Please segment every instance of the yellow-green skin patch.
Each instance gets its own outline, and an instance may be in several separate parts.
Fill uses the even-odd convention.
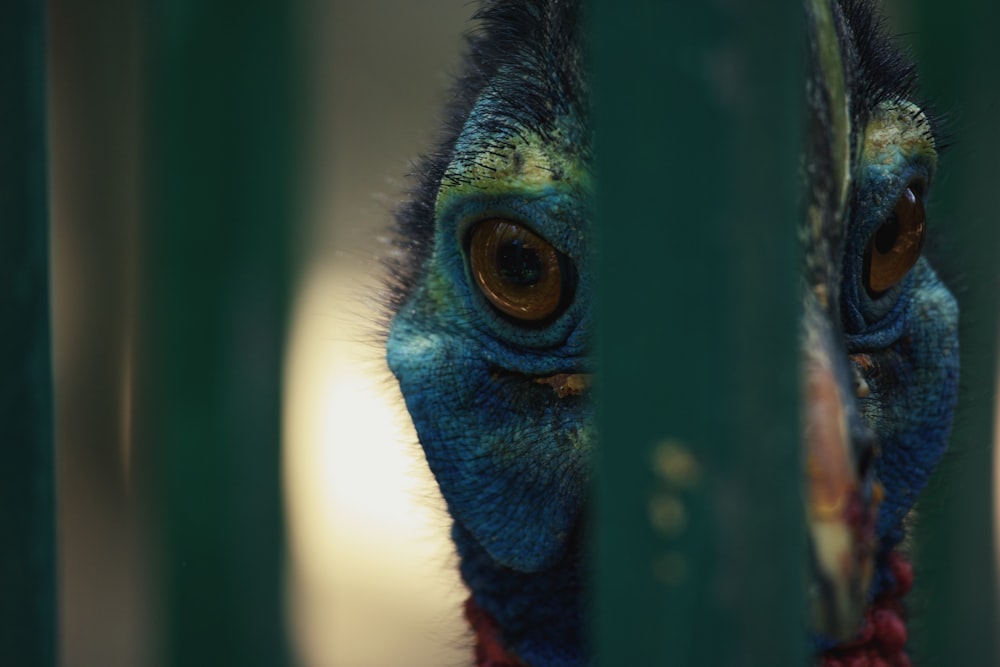
[[[541,196],[560,184],[565,185],[577,193],[590,191],[591,174],[574,153],[562,133],[557,129],[547,137],[525,130],[504,144],[475,152],[474,159],[454,159],[446,171],[436,200],[435,213],[439,216],[453,202],[469,196],[500,195],[515,192],[528,196]],[[472,147],[462,145],[461,139],[456,151],[465,154]]]
[[[913,102],[903,101],[883,103],[877,107],[865,130],[862,159],[864,165],[875,165],[894,166],[903,161],[915,161],[924,162],[932,172],[936,165],[937,153],[929,122],[925,114]]]

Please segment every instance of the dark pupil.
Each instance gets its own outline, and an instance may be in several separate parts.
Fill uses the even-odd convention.
[[[534,285],[541,279],[543,267],[540,256],[534,249],[525,246],[524,242],[519,239],[513,239],[504,243],[498,248],[496,256],[497,267],[500,275],[506,282],[518,285]]]
[[[877,251],[881,254],[885,254],[892,250],[896,242],[899,235],[900,229],[898,218],[894,215],[891,220],[882,225],[877,231],[874,240]]]

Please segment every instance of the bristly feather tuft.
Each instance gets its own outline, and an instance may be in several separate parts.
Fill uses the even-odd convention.
[[[938,114],[920,95],[917,69],[915,64],[906,52],[900,49],[896,39],[888,33],[885,17],[877,11],[876,4],[870,0],[839,0],[844,20],[854,48],[853,58],[849,67],[851,74],[851,114],[857,123],[863,126],[873,109],[883,102],[909,101],[918,106],[928,119],[939,153],[946,148],[949,141],[946,118]]]
[[[913,100],[917,86],[917,72],[914,64],[900,52],[886,31],[884,17],[876,13],[873,3],[867,0],[840,0],[847,26],[852,34],[856,55],[853,65],[852,88],[852,117],[856,119],[866,119],[869,110],[886,101]]]

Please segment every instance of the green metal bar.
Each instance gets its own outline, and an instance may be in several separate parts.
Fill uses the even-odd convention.
[[[1000,128],[995,117],[1000,106],[1000,87],[994,84],[1000,61],[995,37],[1000,31],[1000,5],[966,0],[953,3],[922,2],[907,4],[901,19],[917,51],[925,91],[937,110],[949,113],[953,144],[943,157],[929,215],[935,234],[945,239],[938,251],[946,279],[955,287],[960,305],[961,387],[951,451],[918,509],[917,572],[914,616],[919,626],[914,629],[915,664],[1000,665],[1000,650],[995,519],[993,512],[993,409],[995,404],[1000,276],[1000,204],[997,197],[996,155],[1000,152]]]
[[[143,397],[140,407],[142,447],[148,447],[163,530],[161,551],[166,665],[227,665],[276,667],[288,663],[282,589],[284,540],[280,466],[282,361],[288,305],[291,233],[294,227],[295,45],[293,4],[278,0],[251,0],[238,4],[200,0],[153,1],[146,25],[149,92],[149,220],[143,235],[145,278],[142,320]]]
[[[596,642],[600,665],[798,665],[806,662],[805,541],[798,428],[798,316],[797,173],[803,99],[801,6],[793,0],[777,3],[622,2],[593,0],[593,15],[600,244],[599,414],[601,445],[598,460],[596,547]]]
[[[3,452],[0,481],[0,664],[46,667],[55,665],[55,523],[52,381],[49,294],[47,171],[45,133],[44,5],[37,0],[11,0],[0,4],[0,446]]]

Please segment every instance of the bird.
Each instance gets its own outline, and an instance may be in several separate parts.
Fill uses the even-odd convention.
[[[386,356],[452,520],[452,537],[469,597],[464,612],[475,636],[476,667],[577,667],[594,664],[586,634],[591,610],[587,592],[588,498],[597,433],[592,395],[594,150],[589,121],[591,99],[582,3],[578,0],[481,0],[467,44],[465,65],[455,84],[438,146],[417,163],[415,185],[396,217],[388,265]],[[802,663],[836,667],[877,658],[887,665],[908,665],[905,595],[912,584],[913,570],[903,547],[907,516],[947,447],[958,386],[958,303],[922,253],[928,231],[926,205],[937,164],[942,124],[919,97],[916,68],[894,45],[872,0],[803,0],[808,65],[803,84],[804,131],[802,164],[800,365],[803,408],[801,441],[808,545],[811,654]]]

